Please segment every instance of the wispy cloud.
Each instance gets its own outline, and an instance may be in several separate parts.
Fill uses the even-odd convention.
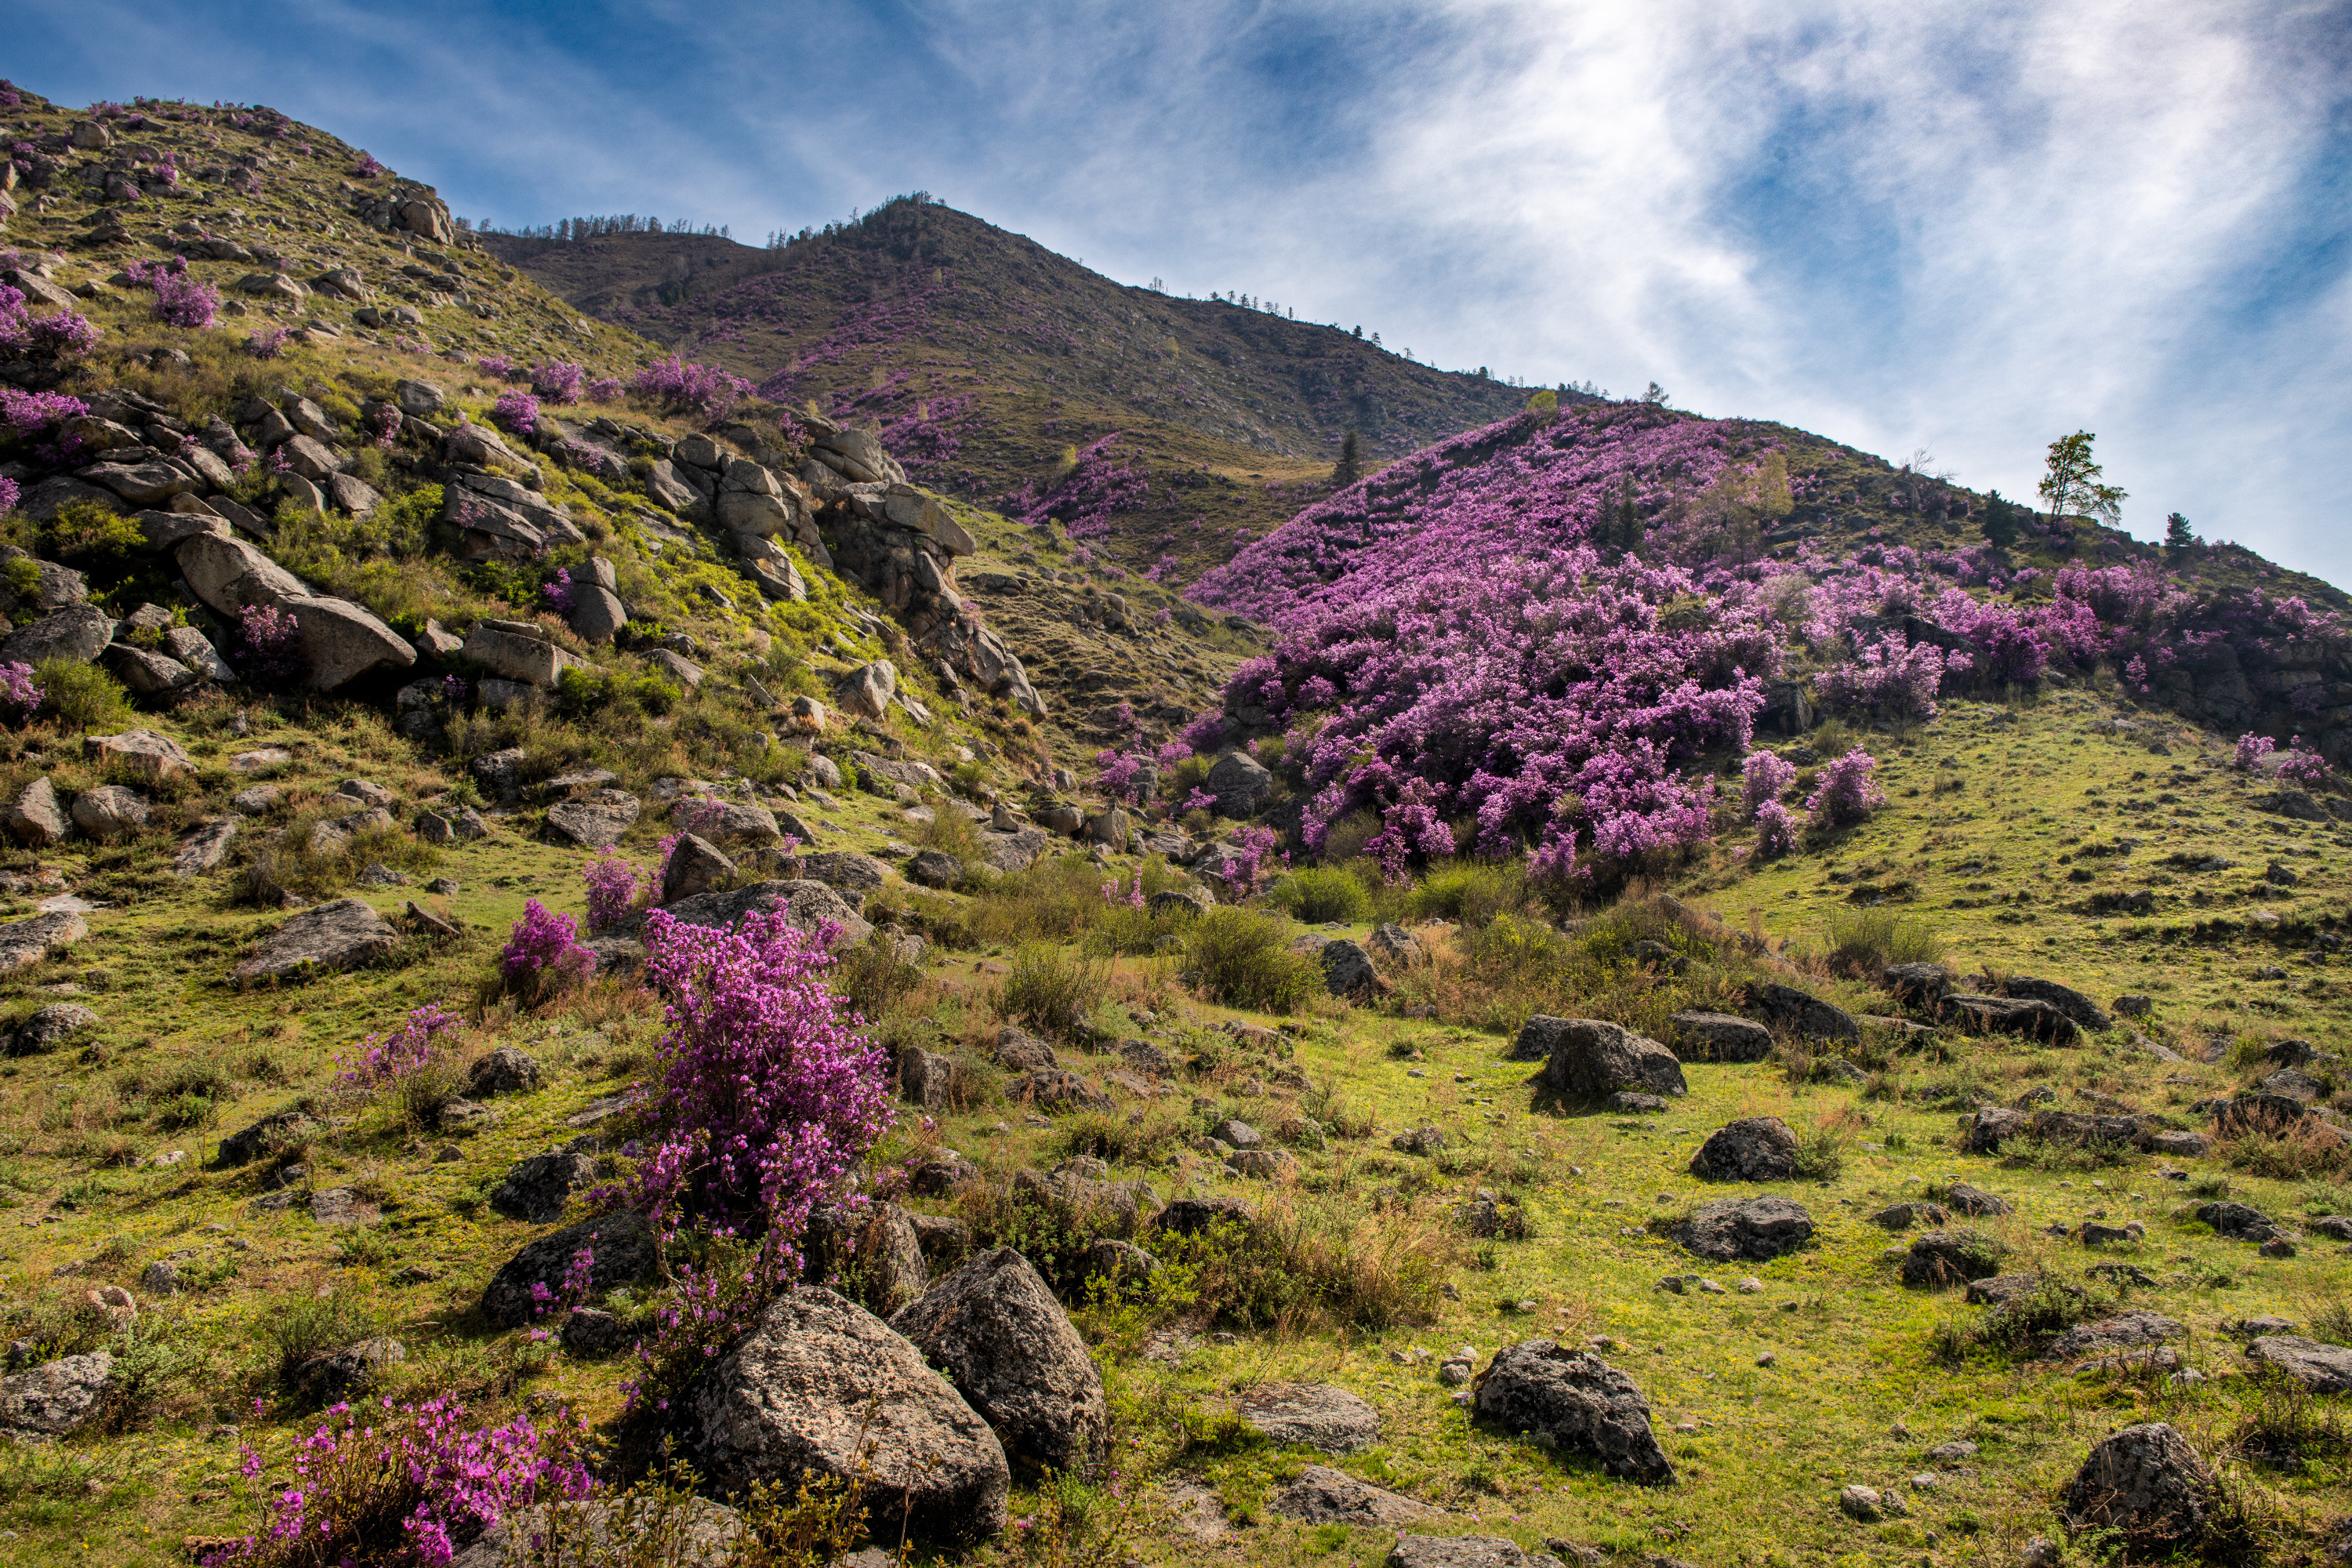
[[[1927,447],[1969,482],[2029,492],[2045,442],[2090,427],[2137,530],[2152,534],[2167,510],[2340,581],[2352,581],[2352,1],[2069,0],[1749,1],[1209,0],[1154,8],[1077,1],[879,0],[869,5],[404,5],[82,2],[26,6],[5,69],[61,97],[158,92],[269,100],[441,185],[459,208],[512,223],[621,209],[730,223],[740,237],[828,218],[918,186],[1131,281],[1161,275],[1179,291],[1237,287],[1370,330],[1432,362],[1635,389],[1654,376],[1689,406],[1789,420],[1890,455]]]

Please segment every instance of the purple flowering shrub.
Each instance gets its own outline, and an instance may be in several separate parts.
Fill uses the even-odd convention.
[[[256,359],[269,360],[279,356],[289,335],[289,330],[282,326],[274,326],[246,335],[241,345],[244,351]]]
[[[2304,748],[2298,736],[2284,760],[2275,767],[2275,776],[2308,786],[2324,784],[2331,775],[2330,764],[2321,756]]]
[[[0,663],[0,720],[19,726],[28,721],[38,710],[45,697],[44,690],[36,679],[33,667],[20,662]]]
[[[124,269],[134,285],[151,289],[155,294],[154,317],[170,326],[201,330],[212,326],[222,300],[215,287],[188,273],[185,258],[174,257],[163,261],[133,261]]]
[[[80,399],[55,392],[28,393],[11,387],[0,387],[0,431],[20,437],[32,437],[59,422],[89,414],[88,405]]]
[[[1805,803],[1807,813],[1832,826],[1846,826],[1864,820],[1885,802],[1885,795],[1873,777],[1875,761],[1866,751],[1857,748],[1824,765],[1815,776],[1815,788]]]
[[[546,401],[561,405],[576,404],[580,401],[584,371],[582,365],[569,362],[547,361],[533,366],[530,372],[532,391]]]
[[[1765,801],[1755,812],[1754,820],[1757,831],[1754,845],[1754,858],[1759,860],[1776,858],[1796,849],[1802,822],[1777,800]]]
[[[1832,709],[1860,711],[1899,721],[1933,719],[1937,711],[1936,700],[1948,668],[1966,669],[1974,663],[1969,654],[1951,654],[1931,643],[1910,644],[1901,632],[1889,632],[1878,640],[1860,647],[1852,662],[1833,666],[1815,678],[1815,690]]]
[[[489,355],[478,358],[476,363],[478,368],[485,374],[503,381],[515,380],[520,373],[516,362],[503,355]]]
[[[24,292],[13,287],[0,284],[0,353],[52,360],[88,354],[102,335],[101,331],[79,312],[68,310],[43,318],[30,315]]]
[[[0,516],[5,516],[16,510],[21,500],[21,488],[16,479],[9,476],[0,475]]]
[[[502,394],[496,402],[491,412],[492,422],[512,434],[526,438],[537,431],[540,411],[538,399],[530,394],[517,390]]]
[[[595,955],[579,942],[579,925],[572,917],[547,910],[537,899],[527,900],[524,915],[514,923],[498,962],[507,988],[538,999],[555,994],[592,977],[596,966]]]
[[[1215,873],[1225,885],[1227,901],[1237,903],[1247,900],[1270,884],[1288,858],[1276,855],[1278,838],[1272,829],[1253,825],[1238,828],[1231,837],[1234,853]]]
[[[247,681],[264,690],[284,689],[299,683],[308,675],[308,662],[301,650],[299,622],[289,611],[272,606],[255,605],[241,609],[232,659]]]
[[[751,382],[719,368],[691,363],[674,354],[640,371],[630,384],[634,391],[651,399],[667,411],[695,414],[710,422],[721,418],[741,398],[754,391]]]
[[[2253,771],[2263,759],[2275,750],[2275,742],[2270,737],[2249,731],[2240,737],[2235,746],[2234,758],[2236,767],[2242,771]]]
[[[658,880],[647,878],[641,868],[608,846],[597,851],[583,870],[587,890],[587,925],[592,933],[610,930],[636,908],[641,899],[658,891]]]
[[[1744,782],[1743,808],[1746,817],[1752,822],[1758,818],[1763,805],[1778,801],[1796,775],[1796,767],[1775,753],[1765,750],[1757,750],[1745,758],[1742,766]]]
[[[789,925],[786,911],[752,914],[732,931],[688,924],[656,909],[646,921],[646,974],[665,1002],[664,1073],[649,1111],[657,1133],[635,1172],[635,1192],[653,1213],[775,1233],[791,1255],[815,1204],[842,1192],[862,1158],[894,1121],[885,1054],[855,1026],[823,975],[834,961],[825,945],[833,929],[805,934]]]
[[[599,377],[586,381],[584,391],[587,400],[599,404],[609,404],[621,400],[627,389],[627,384],[619,378]]]
[[[308,1437],[298,1439],[287,1461],[291,1479],[267,1501],[259,1531],[204,1559],[206,1563],[249,1565],[253,1568],[310,1568],[404,1542],[403,1560],[428,1565],[446,1564],[465,1546],[518,1508],[590,1496],[598,1485],[587,1468],[586,1425],[560,1408],[543,1426],[522,1415],[501,1426],[474,1427],[462,1403],[446,1397],[395,1407],[388,1397],[366,1417],[340,1403]],[[257,1480],[267,1470],[264,1454],[248,1445],[241,1450],[241,1471]]]
[[[461,1025],[461,1018],[434,1005],[413,1010],[400,1029],[386,1036],[368,1036],[362,1042],[360,1058],[346,1068],[339,1058],[338,1086],[352,1089],[373,1089],[439,1065],[446,1058],[449,1044]]]
[[[1111,450],[1121,434],[1115,432],[1072,453],[1058,474],[1050,479],[1033,481],[1002,499],[1000,509],[1008,518],[1034,527],[1050,520],[1060,523],[1072,539],[1108,534],[1115,515],[1142,508],[1149,493],[1146,471],[1117,462]]]
[[[573,607],[573,586],[567,569],[559,568],[551,580],[541,584],[541,594],[548,605],[557,615],[568,616]]]

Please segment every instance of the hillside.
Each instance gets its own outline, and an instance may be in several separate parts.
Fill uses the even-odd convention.
[[[1613,404],[1478,423],[1276,518],[1248,548],[1203,549],[1191,598],[1129,568],[1138,533],[1077,534],[904,480],[921,440],[755,395],[475,248],[429,189],[273,110],[144,101],[70,110],[0,84],[0,1564],[911,1566],[1526,1568],[2342,1561],[2352,1398],[2352,993],[2337,983],[2352,884],[2352,661],[2334,592],[2227,549],[2163,554],[2076,520],[1987,542],[1988,500],[1786,427]],[[1136,491],[1098,459],[1060,483],[1113,502]],[[1234,452],[1169,419],[1171,463]],[[1428,390],[1432,421],[1472,414],[1457,377]],[[1109,375],[1075,344],[1032,371]]]
[[[1115,283],[1025,239],[927,198],[899,198],[852,223],[763,250],[706,235],[613,234],[573,242],[483,234],[482,244],[583,310],[754,379],[764,395],[794,407],[812,398],[834,418],[872,422],[918,479],[959,497],[1058,520],[1134,571],[1173,558],[1169,573],[1185,582],[1321,493],[1348,429],[1360,431],[1368,465],[1402,455],[1518,408],[1527,391],[1413,363],[1353,334],[1236,304],[1181,299]],[[1117,441],[1070,477],[1068,458],[1116,435]]]

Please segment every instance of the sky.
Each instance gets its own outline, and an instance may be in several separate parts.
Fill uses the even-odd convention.
[[[625,210],[728,226],[739,239],[827,222],[917,188],[1128,281],[1199,295],[1236,289],[1369,332],[1428,363],[1637,393],[1654,379],[1682,408],[1780,420],[2030,500],[2048,442],[2089,429],[2135,534],[2160,537],[2167,516],[2352,587],[2352,2],[1727,0],[1355,0],[1355,4],[923,0],[358,5],[337,0],[13,0],[0,72],[63,102],[151,96],[270,103],[437,187],[457,213],[509,226]]]

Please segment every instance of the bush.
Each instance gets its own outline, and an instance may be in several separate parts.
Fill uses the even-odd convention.
[[[897,1004],[918,988],[923,980],[920,966],[899,956],[890,937],[877,931],[863,942],[839,952],[830,982],[858,1018],[870,1023],[883,1018]]]
[[[114,559],[146,550],[144,535],[136,522],[93,500],[75,500],[61,506],[43,530],[51,552],[59,558],[87,562]]]
[[[1046,943],[1029,943],[1016,950],[1011,963],[1011,974],[999,990],[996,1002],[999,1012],[1048,1036],[1067,1040],[1076,1038],[1087,1029],[1087,1022],[1105,998],[1111,973],[1111,962]]]
[[[1894,911],[1883,909],[1832,910],[1827,915],[1828,962],[1838,973],[1874,980],[1889,963],[1941,963],[1946,946],[1939,933],[1914,920],[1899,918]]]
[[[2034,1286],[1990,1312],[1976,1333],[1979,1342],[2019,1356],[2037,1353],[2046,1341],[2107,1310],[2113,1303],[2096,1298],[2079,1287],[2068,1285],[2045,1275],[2037,1278]]]
[[[1525,862],[1454,861],[1433,867],[1411,900],[1411,913],[1419,918],[1450,920],[1473,928],[1484,926],[1499,914],[1522,912],[1529,904]]]
[[[1215,1002],[1278,1014],[1292,1012],[1323,989],[1321,968],[1312,960],[1286,949],[1290,931],[1286,922],[1255,910],[1221,906],[1192,921],[1186,934],[1185,963],[1201,992]]]
[[[1370,918],[1372,905],[1368,892],[1351,873],[1337,868],[1317,867],[1291,872],[1278,879],[1268,891],[1267,900],[1306,924],[1336,922],[1359,923]]]
[[[549,910],[535,899],[527,900],[524,915],[515,922],[498,961],[505,987],[537,1001],[588,980],[596,967],[595,955],[579,942],[579,927],[572,917]]]
[[[69,732],[118,731],[129,725],[132,718],[127,691],[114,678],[97,666],[62,658],[45,659],[36,669],[36,678],[45,695],[40,711],[55,719],[60,728]]]

